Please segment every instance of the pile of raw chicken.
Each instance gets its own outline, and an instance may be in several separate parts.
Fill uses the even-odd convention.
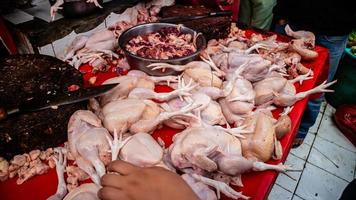
[[[42,152],[37,150],[28,154],[17,156],[9,162],[0,158],[0,180],[19,175],[18,185],[35,175],[44,173],[50,167],[56,167],[58,182],[57,192],[48,199],[76,199],[86,196],[97,200],[96,193],[100,187],[100,179],[106,172],[106,166],[110,161],[120,159],[142,167],[160,166],[179,174],[201,199],[211,200],[220,198],[220,192],[233,199],[249,199],[245,195],[232,189],[229,185],[243,186],[241,175],[248,171],[274,170],[284,172],[291,169],[290,166],[265,164],[270,159],[280,160],[282,156],[282,149],[279,139],[291,131],[291,121],[288,115],[294,103],[311,94],[332,91],[325,88],[334,83],[325,82],[313,89],[303,92],[297,93],[294,83],[312,79],[313,72],[301,64],[301,60],[313,60],[319,55],[314,49],[315,39],[313,33],[302,31],[294,32],[287,25],[286,33],[295,39],[285,43],[277,41],[275,36],[265,37],[255,33],[248,39],[244,32],[232,24],[228,38],[209,41],[207,47],[201,54],[201,61],[195,61],[182,65],[174,65],[163,63],[156,63],[146,66],[154,70],[162,70],[168,68],[182,72],[180,76],[169,76],[155,77],[136,70],[129,71],[127,75],[108,79],[102,84],[121,83],[112,90],[96,99],[90,99],[89,110],[78,110],[71,117],[68,124],[68,141],[63,147],[59,147]],[[156,141],[151,134],[163,125],[182,130],[173,137],[173,142],[168,148],[160,138]],[[174,89],[172,92],[158,93],[154,91],[155,85],[167,85]],[[84,50],[90,52],[104,52],[105,48],[101,49],[94,42],[92,50],[86,41]],[[285,108],[278,119],[274,118],[271,113],[277,106]],[[93,183],[79,185],[79,183],[90,177]],[[114,42],[110,39],[102,39],[101,43]],[[75,165],[68,165],[67,160],[75,160]],[[73,49],[74,57],[82,55]],[[116,24],[129,24],[126,20]],[[49,159],[49,167],[43,162]]]
[[[127,9],[116,17],[117,22],[112,24],[108,24],[108,28],[98,31],[90,36],[82,35],[78,35],[65,50],[63,60],[67,62],[78,69],[83,63],[89,63],[95,71],[106,71],[112,65],[128,69],[129,67],[126,61],[123,51],[118,49],[118,39],[125,30],[135,25],[144,23],[157,21],[157,16],[162,7],[174,5],[175,1],[173,0],[152,0],[145,3],[138,3],[137,5]]]
[[[196,40],[197,34],[193,35],[187,33],[185,34],[180,31],[181,26],[178,25],[177,28],[173,27],[166,27],[154,32],[142,35],[137,36],[131,39],[126,46],[126,50],[135,55],[139,55],[140,57],[156,59],[171,59],[178,58],[190,55],[197,51],[196,46]]]

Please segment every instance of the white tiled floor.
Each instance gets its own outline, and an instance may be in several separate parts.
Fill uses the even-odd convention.
[[[286,199],[293,200],[331,200],[338,199],[346,186],[350,182],[356,177],[356,149],[337,128],[334,123],[332,117],[335,109],[324,103],[322,107],[316,123],[309,131],[309,133],[301,146],[291,150],[286,162],[286,164],[292,165],[296,169],[303,169],[303,172],[288,172],[289,177],[283,174],[279,175],[274,186],[271,191],[268,198],[270,200],[282,200]]]

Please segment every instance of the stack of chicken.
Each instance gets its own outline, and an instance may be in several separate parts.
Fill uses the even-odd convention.
[[[218,199],[221,192],[232,199],[249,198],[233,189],[228,184],[243,186],[240,175],[248,171],[276,170],[283,173],[291,167],[282,164],[274,165],[264,163],[271,159],[279,160],[282,156],[282,146],[278,140],[291,131],[291,122],[288,116],[294,103],[311,94],[321,92],[330,92],[326,88],[333,83],[324,83],[308,91],[297,93],[294,83],[312,79],[313,71],[300,64],[301,60],[308,60],[316,58],[317,54],[314,50],[314,36],[308,32],[293,32],[287,25],[286,32],[295,39],[288,43],[276,41],[276,36],[266,37],[256,34],[247,39],[244,32],[232,25],[229,37],[222,40],[211,40],[201,56],[201,61],[194,61],[184,65],[172,65],[164,63],[156,63],[146,66],[154,70],[169,68],[183,72],[177,77],[173,76],[153,77],[139,71],[132,70],[126,75],[107,80],[104,84],[120,83],[117,87],[99,98],[90,100],[90,110],[79,110],[72,115],[68,125],[68,147],[57,149],[56,159],[58,176],[60,180],[57,193],[53,197],[63,198],[67,192],[63,175],[65,160],[61,157],[75,159],[77,175],[70,174],[67,179],[67,188],[71,191],[65,199],[72,199],[79,195],[94,195],[100,184],[100,177],[106,173],[105,167],[110,161],[120,159],[142,167],[159,166],[180,174],[201,199]],[[162,140],[157,141],[150,135],[163,124],[169,127],[182,130],[173,137],[173,143],[166,149]],[[158,93],[154,91],[155,85],[168,84],[174,91],[166,93]],[[94,183],[82,185],[76,188],[78,180],[88,174]],[[278,119],[273,118],[271,111],[277,107],[286,107]],[[219,192],[215,194],[213,187]]]
[[[288,116],[294,103],[313,93],[330,92],[327,88],[333,83],[324,83],[308,91],[297,93],[294,83],[312,79],[313,72],[301,64],[301,61],[314,59],[319,55],[314,51],[315,39],[313,33],[301,31],[294,32],[287,25],[286,30],[287,34],[295,38],[287,43],[277,41],[276,36],[264,37],[255,33],[249,38],[245,36],[245,32],[239,29],[233,24],[228,38],[217,40],[210,40],[207,47],[201,55],[201,61],[194,61],[184,65],[174,65],[163,63],[156,63],[146,66],[154,71],[168,68],[182,72],[180,76],[165,76],[159,77],[149,76],[142,71],[130,70],[127,75],[106,80],[103,84],[121,83],[113,89],[99,98],[90,100],[89,110],[78,110],[71,117],[68,124],[68,144],[63,147],[55,148],[52,159],[55,163],[59,182],[57,192],[49,199],[73,199],[83,195],[97,199],[96,193],[100,185],[100,177],[106,173],[106,166],[110,161],[120,159],[141,167],[159,166],[180,174],[201,199],[218,199],[221,192],[232,199],[249,198],[233,189],[228,184],[243,186],[240,175],[251,170],[255,171],[272,170],[283,172],[291,168],[283,164],[273,165],[264,163],[271,159],[279,160],[282,156],[282,146],[278,140],[291,131],[291,121]],[[151,134],[163,125],[182,130],[173,137],[173,143],[167,147],[161,140],[155,141]],[[156,85],[167,85],[174,89],[172,92],[158,93],[154,90]],[[270,112],[277,107],[285,108],[279,118],[275,119]],[[89,177],[94,183],[78,186],[79,182]],[[67,160],[75,160],[76,166],[67,166]],[[64,181],[64,171],[67,171],[67,177]],[[0,167],[1,173],[7,167]]]

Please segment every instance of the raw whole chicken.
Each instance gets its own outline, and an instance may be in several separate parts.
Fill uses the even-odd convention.
[[[228,77],[228,81],[226,81],[224,87],[228,90],[227,95],[224,99],[220,100],[220,104],[222,108],[223,112],[227,119],[229,123],[233,123],[237,121],[234,119],[234,115],[246,115],[250,114],[255,106],[255,92],[251,83],[242,76],[244,72],[246,67],[248,67],[248,63],[243,63],[239,68],[235,70],[233,74]]]
[[[77,188],[76,188],[66,195],[64,199],[62,200],[99,200],[97,193],[99,191],[100,187],[97,185],[93,183],[86,183],[81,185]]]
[[[269,112],[257,111],[255,114],[245,120],[245,124],[248,130],[253,130],[252,134],[251,132],[243,135],[247,138],[240,140],[242,145],[242,155],[246,158],[253,161],[260,161],[265,162],[269,160],[273,156],[278,160],[282,155],[282,151],[281,146],[279,142],[276,138],[273,115]]]
[[[160,77],[150,76],[141,71],[135,70],[130,70],[126,76],[121,76],[113,78],[107,80],[102,84],[120,83],[116,87],[100,97],[100,104],[103,106],[112,101],[127,98],[132,91],[136,88],[144,88],[145,94],[152,94],[152,95],[156,94],[156,98],[160,97],[154,92],[155,84],[164,84],[166,81],[168,85],[171,82],[176,82],[178,78],[171,76],[164,76]]]
[[[280,76],[274,76],[266,78],[254,84],[254,89],[256,93],[255,101],[256,105],[269,104],[273,103],[278,106],[292,106],[296,102],[302,99],[311,94],[323,92],[332,92],[334,91],[325,89],[336,82],[335,81],[328,83],[324,82],[320,85],[310,90],[303,92],[297,93],[295,87],[293,83],[298,82],[302,83],[305,80],[311,79],[313,77],[310,77],[311,71],[304,75],[300,75],[296,78],[292,80],[288,80]]]
[[[293,39],[290,43],[290,48],[291,50],[296,52],[301,55],[302,59],[307,60],[312,60],[318,57],[318,53],[316,51],[312,50],[315,46],[315,36],[312,32],[304,31],[299,31],[295,32],[291,29],[289,25],[286,25],[285,30],[286,34],[290,36],[295,38],[297,39]]]
[[[146,133],[137,133],[130,138],[121,149],[119,155],[120,159],[140,167],[146,167],[159,166],[163,167],[168,168],[163,162],[163,150],[161,146],[156,142],[152,136]]]
[[[130,99],[123,99],[110,102],[103,107],[101,111],[101,117],[103,121],[104,126],[112,133],[115,129],[124,131],[125,133],[128,129],[133,134],[141,132],[152,133],[157,127],[159,125],[165,121],[175,116],[179,116],[184,115],[195,109],[201,105],[193,105],[191,104],[178,111],[166,112],[162,112],[162,111],[158,104],[150,100]]]
[[[217,67],[213,68],[219,70],[217,71],[212,71],[212,67],[215,66],[212,62],[206,63],[208,62],[202,61],[194,61],[190,62],[185,65],[173,65],[165,63],[154,63],[147,66],[149,68],[151,68],[151,70],[155,70],[168,68],[172,69],[176,71],[183,71],[183,78],[187,84],[192,78],[193,81],[203,87],[214,87],[221,88],[222,86],[222,80],[218,77],[221,76],[220,71]]]
[[[241,145],[240,140],[221,127],[205,126],[193,126],[188,128],[174,136],[173,143],[169,148],[169,154],[173,165],[177,168],[183,171],[188,169],[192,169],[199,173],[212,173],[221,172],[227,175],[235,177],[250,170],[260,171],[272,169],[283,172],[289,169],[289,166],[279,165],[271,165],[261,162],[248,160],[242,156]],[[202,181],[206,184],[216,181],[199,176],[198,180]],[[235,197],[248,198],[239,193],[238,192]],[[220,191],[224,193],[230,194],[225,187],[225,189]],[[220,184],[213,184],[212,186],[222,185]]]
[[[100,119],[96,115],[90,111],[86,110],[77,110],[71,117],[68,124],[68,141],[70,149],[71,154],[75,157],[75,160],[79,168],[80,168],[88,174],[89,174],[94,183],[99,184],[100,182],[100,177],[104,175],[106,171],[104,165],[110,162],[111,154],[109,153],[110,147],[106,137],[112,137],[106,129],[102,127]]]
[[[209,95],[217,96],[224,92],[216,88],[212,87],[203,87],[198,90],[191,90],[192,96],[186,96],[182,99],[183,98],[176,98],[171,100],[166,103],[161,105],[166,111],[178,111],[189,104],[189,103],[193,103],[201,105],[199,108],[192,111],[193,114],[202,119],[203,122],[210,125],[215,125],[217,124],[222,125],[226,124],[226,120],[218,103],[212,99]],[[166,121],[165,124],[170,127],[178,129],[182,129],[185,128],[185,125],[180,123],[176,120],[178,117]],[[179,79],[178,86],[178,90],[186,87],[184,80]],[[189,81],[188,86],[192,83],[192,80]]]

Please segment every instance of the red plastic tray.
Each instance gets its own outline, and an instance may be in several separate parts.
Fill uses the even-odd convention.
[[[55,193],[57,185],[56,171],[53,169],[43,175],[34,177],[21,185],[16,185],[16,178],[4,182],[0,182],[0,194],[2,200],[41,200],[46,198]],[[251,199],[257,200],[266,199],[270,190],[274,183],[277,176],[277,173],[273,171],[266,171],[264,172],[252,172],[243,174],[242,179],[244,186],[243,188],[234,188],[239,191],[243,191],[243,194],[251,197]],[[314,78],[306,81],[301,86],[297,84],[297,91],[305,91],[312,88],[326,79],[328,68],[328,52],[325,48],[317,46],[316,50],[319,54],[319,58],[312,62],[304,63],[307,66],[312,68],[314,72]],[[290,115],[292,123],[292,131],[280,140],[283,148],[283,156],[281,160],[277,161],[269,161],[270,164],[277,164],[286,160],[301,120],[302,115],[305,109],[308,99],[306,98],[296,103]],[[104,81],[109,78],[116,76],[116,72],[110,69],[108,73],[101,73],[95,74],[91,73],[91,66],[85,65],[79,69],[85,74],[84,78],[86,82],[93,76],[97,76],[96,85],[100,85]],[[161,137],[168,147],[171,143],[171,137],[180,131],[165,127],[164,127],[152,133],[154,138]],[[168,87],[162,86],[157,86],[155,90],[158,92],[167,92],[172,90]],[[276,117],[281,110],[278,109],[273,113]],[[280,40],[286,40],[286,37],[279,37]],[[248,31],[246,35],[250,35],[253,31]],[[224,200],[229,198],[223,197]]]

